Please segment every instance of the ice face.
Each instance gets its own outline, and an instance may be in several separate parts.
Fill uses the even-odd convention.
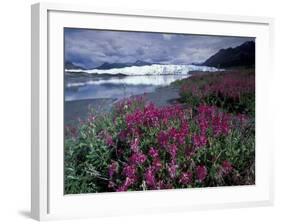
[[[78,73],[82,72],[92,74],[105,74],[116,75],[121,74],[130,76],[145,75],[163,75],[167,74],[180,75],[187,75],[189,72],[194,71],[218,71],[219,69],[212,67],[205,66],[189,65],[170,65],[152,64],[154,65],[138,66],[133,66],[121,68],[103,69],[92,69],[88,70],[76,69],[67,69],[64,71],[74,73]]]

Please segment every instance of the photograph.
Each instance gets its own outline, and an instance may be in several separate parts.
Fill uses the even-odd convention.
[[[64,116],[64,194],[75,194],[179,189],[255,185],[255,48],[255,37],[176,33],[90,29],[75,27],[64,27],[64,70],[62,74],[64,78]]]

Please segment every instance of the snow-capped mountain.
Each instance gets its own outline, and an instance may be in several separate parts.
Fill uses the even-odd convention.
[[[66,72],[75,73],[101,74],[120,75],[120,74],[129,76],[140,75],[185,75],[192,71],[216,71],[220,70],[214,67],[203,66],[193,65],[175,65],[171,64],[167,65],[161,64],[151,64],[153,65],[135,66],[130,66],[121,68],[101,69],[90,69],[86,70],[82,69],[65,69]]]

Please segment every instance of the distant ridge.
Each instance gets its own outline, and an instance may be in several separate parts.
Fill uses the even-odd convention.
[[[85,69],[83,67],[79,66],[76,65],[69,61],[66,61],[65,64],[65,69]]]
[[[205,61],[202,65],[207,66],[221,68],[233,67],[238,66],[254,66],[255,64],[255,42],[253,41],[248,41],[239,46],[232,48],[222,49]]]
[[[102,65],[95,68],[96,69],[106,69],[119,68],[123,68],[133,66],[140,66],[151,65],[151,63],[139,60],[135,61],[137,62],[131,63],[110,63],[106,62],[102,64]]]
[[[132,66],[140,66],[151,65],[151,63],[145,61],[137,60],[136,62],[131,65]]]

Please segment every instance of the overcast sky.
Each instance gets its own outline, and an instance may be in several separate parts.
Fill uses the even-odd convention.
[[[89,68],[98,66],[105,62],[113,63],[134,62],[138,60],[146,61],[152,63],[175,64],[186,64],[203,62],[219,50],[223,48],[234,47],[250,40],[254,40],[254,38],[236,37],[210,36],[178,34],[151,33],[143,32],[129,32],[107,31],[72,28],[65,28],[65,60],[84,67]]]

